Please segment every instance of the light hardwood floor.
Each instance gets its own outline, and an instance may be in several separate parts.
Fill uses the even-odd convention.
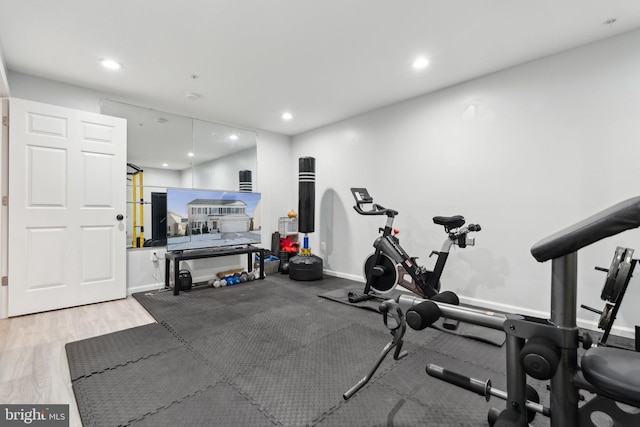
[[[120,300],[0,320],[0,402],[4,404],[70,404],[70,427],[82,426],[71,384],[68,364],[64,346],[67,343],[147,324],[156,321],[132,296]]]

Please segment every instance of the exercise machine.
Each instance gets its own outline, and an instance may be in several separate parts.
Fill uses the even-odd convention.
[[[470,224],[464,228],[465,221],[464,217],[459,215],[447,217],[443,216],[433,217],[433,222],[444,227],[447,236],[440,251],[432,251],[430,255],[438,255],[434,270],[430,271],[417,263],[417,257],[412,257],[401,247],[397,235],[398,231],[393,228],[393,221],[398,212],[375,203],[366,188],[350,188],[356,203],[354,208],[360,215],[383,215],[387,217],[385,227],[378,230],[383,234],[374,241],[375,252],[366,259],[364,266],[364,273],[366,281],[363,294],[349,293],[349,302],[354,303],[374,299],[384,300],[384,294],[394,289],[397,283],[423,298],[431,298],[438,294],[440,287],[440,279],[448,257],[450,249],[454,245],[462,248],[475,245],[475,238],[467,236],[471,232],[476,232],[482,230],[479,224]],[[371,205],[370,209],[362,209],[367,205]]]
[[[592,346],[587,334],[581,336],[576,325],[577,307],[577,251],[600,240],[640,226],[640,196],[622,202],[591,216],[536,243],[530,251],[538,262],[552,261],[550,319],[544,319],[514,314],[503,314],[404,295],[384,302],[380,307],[387,327],[392,330],[393,340],[386,346],[372,370],[343,396],[347,400],[363,387],[392,348],[397,349],[393,356],[398,360],[407,354],[401,351],[403,335],[407,325],[416,330],[424,329],[442,316],[503,331],[506,335],[506,391],[494,389],[490,382],[468,377],[433,364],[427,365],[426,370],[429,375],[476,393],[488,399],[492,396],[506,400],[506,409],[491,408],[487,418],[491,426],[527,426],[537,413],[549,416],[551,427],[595,426],[592,416],[603,413],[612,419],[616,426],[640,426],[640,353],[607,346]],[[539,403],[537,394],[527,383],[527,375],[542,381],[550,380],[550,400],[548,406]],[[627,281],[629,270],[618,267],[612,273]],[[577,352],[581,341],[584,351],[579,360]],[[635,410],[625,410],[620,404],[633,406]],[[594,394],[591,399],[585,399],[584,391]]]
[[[598,328],[604,331],[597,343],[600,346],[617,346],[607,342],[611,330],[631,278],[635,267],[638,260],[633,259],[634,250],[630,248],[617,247],[613,259],[609,268],[596,267],[596,270],[606,272],[607,274],[601,294],[601,299],[606,302],[603,310],[598,310],[594,308],[581,304],[581,308],[591,311],[600,315],[598,323]],[[634,351],[640,351],[640,326],[635,326],[635,334]]]

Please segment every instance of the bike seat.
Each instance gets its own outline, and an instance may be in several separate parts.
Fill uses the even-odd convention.
[[[556,233],[538,242],[531,248],[531,252],[535,259],[540,262],[558,258],[576,251],[602,239],[619,233],[640,226],[640,197],[634,197],[610,207]]]
[[[591,347],[582,357],[581,361],[583,377],[599,390],[599,394],[617,401],[640,407],[640,353],[629,350],[607,347]]]
[[[449,229],[461,227],[465,222],[464,216],[457,215],[455,216],[437,216],[433,217],[433,221],[435,224],[444,226]]]

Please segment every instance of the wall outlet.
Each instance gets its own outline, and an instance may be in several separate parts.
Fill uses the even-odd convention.
[[[322,242],[321,241],[320,246],[321,251],[326,251],[326,242]]]

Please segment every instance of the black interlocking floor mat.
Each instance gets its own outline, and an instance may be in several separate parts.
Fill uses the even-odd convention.
[[[147,416],[140,420],[133,421],[130,425],[135,427],[182,426],[218,426],[222,427],[237,426],[270,426],[281,425],[278,421],[228,384],[224,383],[219,383],[214,386],[206,389]]]
[[[144,418],[147,414],[156,412],[171,404],[215,384],[223,378],[223,372],[206,365],[204,360],[197,357],[186,347],[182,346],[164,353],[78,379],[72,383],[84,427],[125,425],[136,419]]]
[[[159,354],[182,345],[169,331],[160,324],[154,323],[114,333],[66,344],[66,351],[68,356],[71,379],[75,380],[81,377],[96,373],[135,361],[155,354]]]
[[[295,426],[458,425],[485,426],[488,405],[483,398],[430,377],[425,372],[426,363],[435,363],[483,380],[491,378],[496,386],[504,387],[504,349],[437,330],[406,331],[404,348],[409,356],[396,362],[390,354],[367,385],[347,402],[341,396],[368,372],[392,336],[383,324],[381,314],[374,311],[358,310],[317,296],[351,286],[363,286],[347,280],[329,277],[313,282],[297,282],[275,273],[265,279],[223,288],[200,287],[176,296],[166,290],[133,295],[154,317],[158,323],[68,344],[66,348],[76,398],[84,426],[270,426],[274,425]],[[494,405],[504,408],[504,403],[496,399]],[[541,397],[547,398],[542,386]]]
[[[433,410],[428,407],[395,392],[380,382],[374,382],[364,388],[348,401],[342,404],[331,413],[318,420],[316,425],[341,427],[348,426],[358,427],[381,426],[437,426],[442,419],[439,415],[434,416]],[[450,425],[469,425],[468,423],[448,417]]]
[[[361,355],[378,352],[388,340],[384,332],[357,325],[353,327],[346,327],[330,335],[321,338],[284,357],[273,360],[269,363],[237,376],[234,380],[237,385],[284,424],[290,426],[308,425],[311,421],[323,416],[340,402],[342,394],[363,376]],[[381,366],[380,373],[393,362],[391,358]]]

